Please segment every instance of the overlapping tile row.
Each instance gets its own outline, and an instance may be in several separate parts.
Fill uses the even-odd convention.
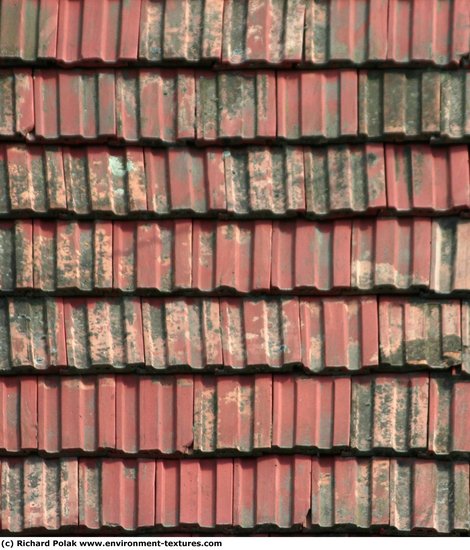
[[[331,372],[335,369],[356,371],[384,366],[390,370],[404,367],[442,369],[460,365],[465,372],[470,372],[470,306],[467,300],[428,300],[410,297],[299,297],[279,296],[259,298],[137,298],[10,298],[0,300],[0,371],[5,373],[46,371],[95,372],[142,369],[174,373],[192,369],[207,373],[220,369],[256,372],[301,367],[308,372]]]
[[[345,449],[365,454],[379,450],[394,453],[428,452],[433,454],[470,453],[470,438],[467,428],[467,414],[470,408],[470,380],[457,377],[412,373],[408,374],[383,374],[347,377],[316,377],[299,375],[265,374],[238,376],[182,375],[153,377],[141,375],[43,376],[13,376],[0,378],[0,403],[5,416],[0,428],[0,449],[5,453],[41,452],[50,454],[81,453],[189,455],[194,454],[273,452],[301,449],[329,452]]]
[[[451,217],[430,219],[425,217],[402,218],[381,217],[323,221],[297,220],[269,220],[229,221],[184,219],[133,221],[92,220],[86,221],[30,219],[0,221],[0,291],[86,292],[103,291],[172,293],[180,291],[245,293],[256,292],[296,292],[319,293],[345,289],[362,292],[389,289],[404,291],[424,289],[443,294],[470,290],[470,267],[466,245],[470,236],[470,220]]]
[[[212,64],[322,65],[330,63],[364,64],[413,63],[443,65],[457,65],[468,54],[470,9],[464,0],[438,0],[431,2],[420,0],[335,0],[319,2],[312,0],[214,0],[208,3],[201,0],[167,1],[143,0],[105,0],[98,2],[87,0],[3,0],[0,24],[0,59],[15,62],[55,61],[66,64],[160,63],[169,62]]]
[[[394,136],[398,138],[426,136],[430,138],[435,135],[450,139],[468,135],[470,122],[469,109],[466,98],[470,84],[470,75],[468,71],[434,73],[426,71],[393,72],[375,71],[360,71],[359,76],[359,134],[372,138],[379,138],[383,136]]]
[[[66,452],[135,454],[160,453],[166,455],[231,451],[237,453],[306,447],[329,449],[349,446],[350,378],[315,378],[262,375],[220,377],[184,375],[153,377],[138,375],[109,375],[70,377],[39,376],[5,377],[0,379],[0,403],[8,415],[0,427],[0,449],[9,453],[27,452],[60,453]],[[290,414],[296,410],[295,420]]]
[[[4,109],[0,114],[0,137],[33,141],[76,142],[116,141],[134,143],[142,142],[170,144],[191,141],[206,144],[225,142],[263,142],[275,140],[324,142],[328,140],[393,140],[397,138],[419,140],[435,139],[457,141],[465,140],[470,134],[469,98],[470,72],[465,70],[449,71],[374,71],[357,70],[283,71],[264,70],[215,72],[189,69],[107,69],[99,70],[3,69],[0,75],[0,99]]]
[[[470,401],[470,380],[454,376],[431,374],[418,373],[409,375],[385,374],[351,377],[351,406],[350,447],[361,452],[373,452],[379,450],[391,450],[401,453],[424,450],[439,456],[458,453],[467,453],[470,449],[470,440],[467,427],[467,412]]]
[[[388,210],[408,213],[465,211],[470,209],[469,149],[467,145],[433,147],[423,144],[406,145],[369,143],[360,145],[249,147],[245,149],[213,147],[202,149],[184,147],[165,149],[131,147],[125,148],[95,146],[84,147],[29,146],[16,144],[0,146],[0,215],[9,216],[30,214],[55,216],[64,213],[80,216],[142,216],[155,217],[191,215],[204,216],[230,215],[235,217],[274,216],[328,216],[340,213],[371,213]]]
[[[0,403],[6,414],[1,428],[0,448],[6,451],[40,451],[48,453],[75,452],[98,452],[106,450],[118,450],[126,454],[140,452],[157,451],[163,454],[188,453],[193,444],[193,395],[194,381],[192,376],[180,375],[176,377],[121,376],[103,375],[103,376],[45,377],[4,377],[0,379]]]
[[[469,462],[442,462],[420,459],[313,457],[294,455],[239,459],[222,458],[197,460],[113,459],[70,458],[46,459],[35,457],[24,459],[4,458],[1,462],[1,528],[3,532],[21,532],[35,529],[54,530],[80,527],[91,530],[107,528],[130,530],[153,528],[157,530],[179,527],[242,531],[256,527],[304,530],[343,527],[366,529],[385,527],[395,531],[429,530],[447,533],[458,531],[468,532],[470,525]]]
[[[468,71],[443,72],[415,71],[379,71],[331,70],[318,72],[296,71],[279,72],[277,78],[277,136],[289,140],[323,140],[340,138],[351,140],[356,138],[379,139],[421,139],[430,140],[433,136],[445,139],[459,139],[469,134],[468,90],[470,79]]]

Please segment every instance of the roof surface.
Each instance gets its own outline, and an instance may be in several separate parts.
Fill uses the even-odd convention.
[[[470,534],[470,70],[470,2],[462,0],[2,0],[0,8],[0,533],[5,534],[180,533],[193,534]]]

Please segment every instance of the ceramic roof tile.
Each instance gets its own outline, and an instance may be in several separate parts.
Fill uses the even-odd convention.
[[[423,0],[389,0],[388,9],[387,59],[397,63],[405,63],[412,62],[421,64],[431,61],[437,65],[457,62],[467,55],[470,29],[470,13],[466,4],[465,0],[439,0],[435,2],[427,2]]]
[[[377,138],[381,136],[392,136],[396,138],[415,138],[419,136],[431,137],[443,131],[440,120],[441,98],[441,89],[440,80],[445,77],[436,72],[413,71],[405,72],[361,71],[359,75],[359,134],[369,138]],[[459,102],[458,90],[453,89],[449,91],[449,101]],[[463,107],[464,103],[459,103],[459,108]]]
[[[146,453],[150,451],[168,454],[188,452],[193,440],[193,378],[188,376],[157,379],[146,376],[125,376],[103,375],[102,376],[38,377],[3,378],[0,382],[3,404],[10,403],[11,420],[10,429],[5,424],[1,438],[1,447],[9,452],[29,449],[33,444],[36,451],[51,454],[78,452],[82,453],[100,453],[117,450],[124,454]],[[22,427],[16,430],[12,427],[16,423]],[[169,430],[164,426],[175,426],[175,430]],[[23,427],[28,422],[29,428]]]
[[[272,107],[276,100],[276,74],[271,71],[260,71],[253,72],[200,72],[195,75],[197,100],[196,109],[196,136],[199,141],[206,143],[218,142],[222,140],[240,141],[245,140],[251,141],[267,139],[276,136],[277,114],[278,109]]]
[[[112,369],[146,367],[151,370],[176,372],[182,367],[213,370],[218,367],[239,370],[253,369],[258,366],[275,369],[300,364],[312,372],[336,367],[354,370],[378,365],[378,312],[376,298],[314,298],[276,297],[260,299],[220,298],[131,298],[116,298],[13,298],[0,303],[1,370],[7,371],[22,369],[39,371],[68,368],[85,372]],[[270,321],[267,326],[263,321],[266,317]]]
[[[429,414],[429,449],[439,455],[465,451],[470,445],[466,419],[469,405],[468,403],[470,386],[467,379],[436,377],[430,379]]]
[[[0,82],[5,108],[3,124],[0,116],[0,136],[39,142],[115,142],[166,144],[193,142],[208,144],[251,142],[264,144],[275,139],[307,142],[380,140],[393,141],[397,139],[417,140],[464,141],[469,134],[468,97],[468,71],[389,71],[345,69],[310,71],[276,71],[265,69],[217,72],[184,68],[140,68],[136,69],[33,69],[1,69]]]
[[[441,132],[444,137],[450,139],[464,137],[468,137],[470,133],[470,73],[468,70],[462,72],[442,74],[441,79]]]
[[[361,376],[316,376],[285,373],[225,376],[180,374],[158,378],[140,374],[131,375],[49,376],[12,376],[0,378],[0,403],[7,419],[0,426],[0,448],[3,453],[14,454],[27,452],[54,455],[68,453],[88,454],[192,456],[222,454],[234,456],[267,453],[303,451],[327,454],[346,450],[351,453],[372,454],[377,451],[388,454],[470,455],[470,441],[466,428],[466,412],[470,406],[470,382],[467,378],[420,372],[405,373],[380,373]]]
[[[15,138],[28,136],[33,130],[35,125],[33,80],[31,69],[5,69],[0,69],[0,101],[2,108],[0,111],[0,135],[4,138]]]
[[[374,219],[321,221],[296,220],[292,222],[263,220],[247,221],[230,221],[198,220],[128,221],[12,220],[0,222],[0,237],[3,268],[0,280],[0,291],[26,290],[91,292],[115,289],[125,293],[148,290],[161,293],[189,290],[203,292],[226,291],[244,294],[272,290],[281,292],[302,291],[320,293],[338,289],[355,289],[361,291],[384,289],[409,290],[422,288],[445,294],[469,289],[465,251],[466,234],[470,224],[466,220],[455,218],[397,218],[381,217]],[[154,269],[150,271],[148,254],[152,254]],[[41,258],[38,262],[32,262],[32,257]]]
[[[458,300],[393,297],[274,297],[240,298],[190,298],[186,297],[158,298],[139,297],[113,298],[8,298],[0,301],[0,369],[5,372],[32,372],[68,369],[79,372],[104,372],[111,368],[133,370],[144,367],[151,371],[177,372],[188,367],[197,371],[211,372],[218,368],[245,372],[301,366],[311,373],[343,369],[353,371],[385,365],[395,368],[414,367],[447,368],[459,365],[468,373],[468,303]]]
[[[250,146],[244,149],[213,147],[202,149],[190,147],[162,149],[134,147],[68,147],[7,144],[0,147],[0,215],[7,217],[31,214],[53,216],[64,213],[79,216],[96,217],[102,215],[115,217],[140,216],[157,217],[180,216],[220,216],[249,217],[264,216],[277,217],[299,215],[311,217],[366,213],[388,210],[414,214],[421,212],[443,213],[470,209],[470,183],[467,145],[435,147],[424,144],[385,144],[370,143],[365,145],[293,146]]]
[[[269,524],[281,527],[290,527],[304,524],[310,505],[310,480],[311,460],[301,456],[288,457],[276,456],[234,461],[234,489],[233,512],[233,524],[242,528],[251,528],[257,525]],[[273,490],[279,496],[275,499],[269,498]]]
[[[429,365],[435,368],[445,368],[462,362],[461,309],[460,302],[455,300],[409,300],[398,298],[381,298],[379,302],[380,362],[391,366],[412,365]]]
[[[86,532],[109,527],[119,531],[151,529],[159,532],[163,529],[179,527],[235,530],[263,526],[275,526],[286,530],[296,527],[307,532],[320,528],[371,528],[376,532],[379,527],[388,528],[390,533],[423,530],[445,533],[469,529],[469,462],[439,462],[424,459],[390,458],[314,457],[295,455],[236,459],[223,458],[199,460],[111,459],[70,458],[46,459],[37,457],[2,459],[2,497],[1,528],[3,533],[16,533],[31,529],[52,530],[69,527],[82,527]],[[267,498],[274,486],[278,499]]]
[[[227,0],[224,6],[222,63],[234,64],[255,63],[279,65],[290,64],[301,62],[303,58],[304,21],[306,6],[305,0],[270,0],[263,2]]]
[[[464,300],[462,303],[462,362],[463,368],[466,372],[470,372],[470,304],[468,300]]]
[[[326,457],[312,460],[311,525],[330,528],[338,524],[350,524],[364,528],[370,528],[376,525],[389,525],[390,496],[389,475],[390,461],[382,458],[364,459]]]
[[[284,71],[278,73],[277,84],[277,113],[278,119],[277,136],[289,140],[308,139],[322,141],[333,138],[355,138],[358,134],[358,72],[354,70],[331,70],[327,71],[312,72]]]
[[[439,532],[448,532],[461,529],[468,530],[469,526],[468,487],[469,463],[459,462],[441,463],[423,460],[413,460],[405,459],[391,459],[390,464],[390,524],[400,530],[421,529],[429,529]]]
[[[449,218],[443,218],[433,222],[433,240],[431,264],[431,287],[438,292],[445,293],[456,291],[463,291],[467,289],[470,278],[470,264],[468,252],[468,248],[464,244],[470,238],[470,221],[453,217]]]
[[[80,505],[77,490],[79,478],[78,463],[77,458],[65,457],[54,460],[46,460],[36,457],[21,459],[9,459],[1,461],[1,481],[2,503],[0,525],[2,531],[21,532],[25,530],[38,529],[57,530],[62,527],[78,525],[79,509]]]
[[[56,55],[58,24],[59,0],[36,0],[32,2],[25,0],[4,0],[0,14],[0,57],[5,60],[23,61],[27,62],[36,61],[40,59],[54,59]]]
[[[412,450],[427,449],[427,445],[429,398],[429,380],[427,375],[422,373],[410,375],[392,374],[354,377],[352,382],[351,437],[351,447],[361,452],[370,451],[374,449],[392,449],[397,452],[408,452]]]
[[[126,2],[119,0],[118,2],[106,0],[102,2],[91,2],[86,0],[77,2],[73,0],[58,0],[58,18],[56,30],[57,36],[56,49],[53,56],[60,62],[70,64],[83,62],[114,63],[135,60],[138,54],[139,18],[141,7],[141,1]],[[45,7],[40,3],[40,13]]]
[[[210,0],[185,0],[177,3],[172,0],[134,0],[130,2],[107,0],[100,2],[65,0],[37,0],[33,2],[7,0],[2,4],[1,23],[0,57],[9,62],[56,62],[67,65],[147,63],[152,64],[177,63],[234,65],[311,66],[343,63],[349,65],[374,64],[410,64],[458,65],[468,53],[470,13],[464,0],[437,0],[429,6],[422,0],[332,0],[323,3],[312,0]],[[107,24],[103,32],[101,25],[104,20]]]
[[[6,0],[0,5],[0,271],[0,530],[4,533],[212,532],[238,534],[280,530],[300,533],[345,532],[390,534],[425,531],[453,534],[470,531],[469,440],[466,420],[470,399],[470,373],[469,238],[469,58],[470,11],[463,0]]]
[[[414,217],[416,218],[377,218],[372,223],[366,219],[354,220],[352,228],[351,275],[351,287],[370,290],[382,287],[400,289],[430,287],[430,275],[431,249],[435,246],[431,240],[431,232],[432,224],[430,219]]]
[[[464,146],[438,147],[434,148],[424,144],[403,145],[399,144],[386,144],[385,151],[387,202],[388,207],[400,211],[414,211],[425,210],[442,211],[465,208],[469,201],[470,183],[468,165],[468,147]]]

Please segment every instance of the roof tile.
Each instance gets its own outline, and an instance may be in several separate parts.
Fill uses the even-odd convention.
[[[429,427],[429,447],[431,451],[441,455],[462,451],[470,447],[469,435],[466,426],[466,419],[469,406],[469,394],[470,386],[466,379],[435,377],[430,380]]]
[[[274,65],[291,66],[300,63],[306,66],[332,64],[414,64],[457,65],[468,52],[469,14],[465,0],[440,0],[430,7],[421,0],[333,0],[319,3],[312,0],[265,0],[258,2],[251,0],[186,0],[176,3],[171,0],[155,2],[151,0],[89,2],[69,0],[44,0],[33,2],[5,0],[1,21],[0,56],[5,60],[29,62],[55,61],[68,65],[142,63],[162,64],[172,62],[205,64],[218,63],[233,65]],[[105,31],[96,39],[102,21],[108,22]]]
[[[470,237],[470,220],[462,220],[454,217],[438,219],[433,222],[433,240],[431,264],[431,287],[441,293],[447,293],[455,291],[462,291],[468,288],[470,277],[470,261],[468,248],[464,244]]]
[[[9,454],[36,452],[56,455],[61,453],[139,455],[209,455],[290,452],[300,449],[310,452],[337,452],[341,450],[363,453],[414,454],[426,452],[441,456],[470,453],[470,439],[467,434],[465,413],[470,406],[470,380],[456,376],[446,377],[436,373],[380,374],[361,376],[311,376],[275,373],[269,374],[217,376],[181,374],[157,378],[145,375],[35,376],[12,376],[0,378],[0,403],[9,419],[0,426],[0,450]]]
[[[363,291],[384,288],[403,290],[425,288],[445,294],[470,288],[466,274],[465,252],[466,232],[470,224],[456,218],[437,219],[433,223],[430,218],[384,218],[322,222],[302,220],[289,221],[208,221],[183,219],[158,221],[121,221],[19,220],[2,222],[0,229],[2,260],[5,267],[0,285],[0,291],[26,290],[91,292],[116,289],[126,293],[150,290],[162,293],[193,289],[202,292],[225,290],[244,294],[255,291],[289,291],[327,292],[334,289],[349,288]],[[447,273],[455,260],[457,267],[451,283]],[[443,245],[448,256],[450,249],[452,256],[441,263]],[[23,266],[34,264],[33,277]],[[153,269],[149,270],[149,253],[153,258]],[[33,257],[42,258],[42,262],[32,262]],[[452,245],[444,246],[449,238]]]
[[[431,61],[437,64],[445,64],[457,61],[468,51],[469,13],[464,0],[441,0],[429,3],[422,0],[389,0],[388,34],[387,39],[387,58],[398,63],[416,62],[421,64]]]
[[[65,71],[55,72],[47,70],[36,70],[34,74],[34,108],[37,115],[35,122],[35,133],[38,138],[53,139],[75,139],[80,138],[93,140],[116,135],[115,79],[115,75],[113,71],[106,70],[98,72],[87,70],[69,72]]]
[[[470,257],[465,246],[470,237],[469,100],[470,11],[465,0],[3,0],[0,12],[0,219],[0,412],[0,529],[3,533],[200,531],[236,534],[265,531],[403,533],[422,530],[452,534],[470,531],[470,443],[466,420],[470,399],[470,302]]]
[[[36,457],[2,460],[1,465],[2,482],[1,487],[2,496],[1,527],[2,531],[21,532],[25,530],[42,528],[49,530],[57,530],[62,527],[78,525],[78,512],[83,502],[77,493],[79,477],[78,462],[76,458],[62,458],[54,460],[46,460]],[[91,493],[88,498],[93,498]]]
[[[444,368],[462,362],[461,348],[462,344],[460,315],[461,309],[459,301],[451,300],[423,300],[415,299],[407,300],[398,298],[381,298],[379,302],[380,348],[380,362],[391,366],[412,365],[427,365],[436,368]]]
[[[440,80],[446,77],[436,72],[412,71],[405,72],[359,71],[359,135],[370,138],[387,137],[391,136],[400,138],[437,135],[444,130],[440,124]],[[449,100],[458,102],[457,90],[451,89],[449,93]],[[463,107],[464,103],[460,102],[458,107]]]
[[[461,208],[469,203],[470,184],[468,166],[468,147],[464,146],[440,147],[435,148],[428,145],[414,144],[410,146],[397,144],[386,144],[385,149],[387,200],[388,207],[399,211],[422,210],[444,211]]]
[[[200,72],[195,75],[197,100],[196,111],[196,136],[199,141],[206,143],[217,142],[228,139],[234,141],[246,140],[251,141],[274,137],[276,133],[276,109],[272,108],[276,100],[276,74],[272,71],[260,71],[253,72]]]
[[[271,374],[252,376],[225,377],[199,376],[195,377],[194,406],[194,449],[206,452],[212,452],[222,450],[234,450],[245,452],[271,447],[273,383]]]
[[[311,72],[279,72],[277,76],[277,112],[278,118],[277,135],[288,140],[309,139],[324,141],[328,139],[342,137],[354,137],[358,135],[358,118],[357,114],[358,104],[358,73],[354,70],[331,70]]]
[[[94,2],[67,0],[58,0],[58,8],[59,14],[56,31],[57,35],[57,43],[53,55],[50,50],[47,55],[38,55],[38,57],[54,58],[66,64],[97,61],[101,63],[112,63],[136,59],[138,54],[139,18],[141,7],[141,0],[134,2],[113,1]],[[41,1],[39,14],[45,8]]]
[[[370,143],[358,145],[248,147],[243,149],[214,147],[203,149],[189,147],[162,149],[134,147],[65,147],[12,144],[0,146],[0,215],[7,216],[32,214],[53,216],[62,213],[79,216],[141,216],[158,217],[190,215],[196,216],[229,214],[237,217],[303,215],[311,217],[331,216],[341,213],[370,213],[389,210],[412,213],[429,212],[439,213],[470,209],[470,182],[468,164],[468,147],[464,145],[433,147],[423,144],[383,144]]]
[[[55,529],[72,526],[95,530],[107,527],[129,530],[148,528],[193,527],[217,528],[271,526],[290,529],[295,526],[308,530],[312,528],[368,528],[389,527],[404,532],[423,529],[441,533],[469,529],[469,467],[467,462],[437,462],[432,460],[403,458],[395,459],[381,458],[311,457],[296,455],[237,459],[218,458],[201,460],[107,459],[73,458],[45,459],[37,457],[27,458],[3,458],[2,463],[2,532],[20,532],[26,529]],[[274,487],[279,498],[267,498]]]
[[[449,532],[456,529],[469,529],[468,498],[469,491],[468,484],[469,467],[468,463],[442,463],[424,460],[398,459],[391,459],[390,464],[390,524],[400,530],[421,529],[430,529],[440,532]]]
[[[467,71],[387,71],[344,69],[288,72],[259,69],[248,71],[205,71],[182,68],[177,69],[141,68],[92,70],[36,69],[33,74],[34,92],[30,69],[3,69],[0,75],[0,93],[6,106],[3,123],[0,115],[0,135],[8,138],[25,136],[29,141],[118,142],[143,142],[169,144],[196,141],[200,143],[253,142],[263,143],[278,138],[289,141],[322,142],[329,140],[399,139],[454,141],[464,141],[469,132],[467,91],[469,78]]]
[[[367,219],[354,220],[352,229],[351,274],[351,287],[366,290],[383,287],[398,289],[429,287],[430,271],[430,255],[435,243],[431,241],[431,220],[424,218],[378,218],[372,222]]]
[[[387,525],[389,521],[390,497],[390,488],[388,476],[390,460],[381,458],[365,459],[326,457],[312,460],[311,522],[313,526],[328,527],[345,524],[365,528],[369,528],[375,525]]]
[[[430,300],[412,297],[277,297],[267,298],[137,298],[9,298],[0,302],[0,369],[5,372],[29,370],[37,371],[64,368],[87,372],[103,371],[109,369],[145,367],[150,370],[177,372],[182,368],[214,370],[219,367],[236,370],[271,369],[301,365],[310,372],[320,372],[334,368],[355,371],[384,364],[392,367],[421,366],[440,369],[462,364],[466,373],[470,367],[468,359],[468,303],[457,300]]]
[[[0,110],[0,135],[5,138],[15,138],[28,136],[33,130],[35,125],[35,118],[33,102],[34,98],[33,80],[31,70],[27,69],[0,69],[0,103],[2,107]]]
[[[372,3],[367,0],[351,1],[332,0],[331,2],[307,2],[305,37],[305,62],[315,64],[327,64],[331,62],[343,62],[359,64],[369,61],[375,62],[385,60],[387,49],[386,33],[388,0],[381,0]]]
[[[56,50],[58,27],[58,17],[60,0],[42,0],[31,2],[24,0],[5,0],[2,4],[2,8],[0,20],[0,58],[13,60],[29,62],[41,59],[54,59],[56,55]]]
[[[408,376],[399,374],[355,377],[352,382],[351,437],[351,447],[361,452],[370,451],[374,449],[392,449],[398,452],[407,452],[414,450],[427,448],[429,385],[429,380],[427,375],[421,373]]]
[[[115,134],[119,138],[131,143],[143,140],[154,140],[166,143],[176,142],[186,139],[195,139],[195,88],[194,71],[186,69],[175,70],[171,69],[138,69],[119,71],[116,75],[115,91],[116,95],[116,110],[117,130]]]
[[[274,525],[287,528],[292,526],[305,524],[307,513],[310,507],[310,494],[311,490],[310,481],[311,460],[307,457],[299,456],[288,457],[281,456],[263,457],[255,459],[234,459],[234,479],[233,524],[245,528],[251,528],[257,525]],[[269,498],[273,493],[277,495],[277,499]]]
[[[451,73],[443,73],[441,76],[441,130],[443,137],[451,139],[455,138],[468,137],[470,134],[470,71],[466,71]]]

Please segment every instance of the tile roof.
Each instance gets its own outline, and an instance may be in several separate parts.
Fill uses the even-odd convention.
[[[311,142],[403,139],[453,141],[466,141],[470,133],[468,92],[470,77],[467,70],[447,71],[426,70],[390,71],[343,69],[308,71],[276,71],[270,70],[220,71],[160,68],[120,69],[105,69],[98,71],[91,69],[14,69],[0,69],[0,98],[4,106],[0,116],[0,135],[5,138],[25,138],[29,141],[113,142],[171,144],[195,141],[201,144],[270,142],[274,139]]]
[[[283,220],[225,221],[184,219],[152,221],[136,221],[6,220],[0,222],[0,257],[4,268],[0,277],[0,293],[33,289],[46,292],[63,291],[88,292],[114,289],[125,293],[150,291],[164,293],[188,290],[199,292],[227,291],[242,294],[267,291],[321,293],[342,289],[365,291],[386,289],[401,290],[425,289],[443,294],[470,290],[470,267],[467,261],[466,243],[470,234],[470,221],[454,217],[433,219],[422,217],[404,218],[381,217],[335,221]],[[42,263],[34,264],[33,257],[43,257]]]
[[[86,376],[11,376],[0,379],[0,403],[9,418],[0,427],[0,449],[9,454],[38,452],[50,454],[77,452],[81,455],[101,453],[145,456],[151,452],[160,455],[210,455],[221,452],[235,455],[251,453],[275,453],[280,450],[327,451],[356,450],[362,453],[380,452],[442,455],[470,453],[470,442],[464,413],[470,397],[470,379],[421,372],[408,374],[384,373],[361,376],[312,376],[296,374],[204,375],[181,374],[157,378],[146,375],[109,374]]]
[[[341,369],[353,371],[368,369],[413,367],[439,369],[461,365],[465,372],[470,372],[468,345],[470,336],[468,300],[431,299],[398,296],[318,297],[273,296],[269,297],[227,298],[168,297],[84,298],[10,298],[0,300],[0,370],[5,372],[42,371],[103,372],[107,369],[130,370],[145,368],[151,371],[181,372],[187,368],[206,372],[221,369],[252,372],[259,368],[276,370],[300,366],[313,373]]]
[[[179,460],[146,458],[138,459],[84,458],[63,457],[57,459],[31,458],[3,458],[1,462],[2,476],[2,497],[1,526],[6,531],[14,533],[64,529],[78,527],[84,532],[101,529],[119,530],[187,528],[201,527],[242,533],[253,526],[313,531],[338,526],[377,531],[379,527],[389,528],[389,532],[417,529],[447,533],[469,529],[469,463],[464,461],[440,462],[425,459],[314,457],[294,455],[237,459],[224,458]],[[269,498],[274,488],[277,499]],[[47,509],[37,504],[42,503],[47,499]]]
[[[415,215],[419,213],[444,213],[470,210],[470,177],[467,145],[432,147],[426,144],[385,144],[369,143],[356,145],[300,146],[250,146],[246,148],[211,147],[204,149],[189,147],[162,149],[155,148],[90,146],[86,147],[67,147],[14,144],[0,145],[0,194],[0,215],[5,217],[29,214],[53,216],[67,214],[79,217],[107,216],[112,217],[224,216],[243,217],[269,216],[273,217],[294,216],[317,217],[390,211]]]
[[[470,13],[465,0],[439,0],[430,5],[422,0],[332,0],[328,2],[305,0],[256,1],[252,0],[200,0],[160,1],[146,0],[89,2],[85,0],[3,0],[0,24],[0,57],[9,62],[56,62],[68,65],[91,64],[154,64],[171,63],[241,65],[307,66],[343,63],[351,65],[372,64],[459,65],[468,53]]]
[[[2,0],[0,10],[0,533],[33,534],[141,533],[294,534],[343,533],[349,534],[470,533],[469,433],[470,387],[470,264],[469,73],[470,4],[463,0]]]

